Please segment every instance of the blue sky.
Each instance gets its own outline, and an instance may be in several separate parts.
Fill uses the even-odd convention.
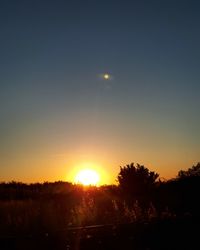
[[[179,170],[187,168],[199,161],[200,149],[200,122],[199,109],[200,75],[199,71],[200,51],[200,18],[199,14],[200,6],[199,1],[146,1],[108,1],[64,1],[59,0],[19,1],[10,0],[0,2],[0,28],[1,32],[0,47],[0,160],[1,180],[41,181],[46,180],[68,179],[68,172],[85,161],[99,166],[109,175],[108,182],[112,182],[119,171],[119,166],[133,161],[143,164],[166,178],[175,176]],[[99,76],[104,73],[112,74],[112,80],[106,81]]]

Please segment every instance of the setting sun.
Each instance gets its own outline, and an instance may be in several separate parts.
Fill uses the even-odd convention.
[[[98,185],[100,180],[100,176],[96,171],[89,169],[86,169],[79,171],[76,176],[75,178],[75,182],[79,184],[88,185]]]

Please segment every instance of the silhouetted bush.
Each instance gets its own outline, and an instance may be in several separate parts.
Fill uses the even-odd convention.
[[[178,178],[183,178],[194,177],[198,177],[196,176],[200,177],[200,162],[198,163],[187,170],[186,171],[182,170],[178,172]]]
[[[138,165],[134,165],[134,162],[130,164],[123,167],[120,167],[120,171],[117,178],[118,178],[119,187],[121,190],[126,202],[128,205],[132,205],[137,201],[143,207],[149,206],[150,203],[152,199],[152,195],[155,188],[156,181],[159,175],[156,173],[151,171],[147,168],[142,165],[136,164]]]

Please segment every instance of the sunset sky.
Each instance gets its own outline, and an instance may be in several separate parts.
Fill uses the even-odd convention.
[[[72,181],[75,172],[86,166],[96,169],[102,176],[102,183],[114,183],[120,166],[133,162],[143,164],[151,170],[157,171],[161,177],[168,178],[175,177],[180,169],[187,169],[200,160],[200,2],[192,0],[78,0],[1,0],[0,5],[0,172],[0,181],[9,181],[13,180],[27,182],[66,180]],[[103,74],[109,74],[108,79],[104,78]]]

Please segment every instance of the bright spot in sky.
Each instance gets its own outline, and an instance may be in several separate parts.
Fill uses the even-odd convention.
[[[106,74],[103,75],[103,78],[106,80],[108,80],[112,77],[110,75],[106,73]]]
[[[113,75],[109,74],[111,73],[106,72],[101,74],[100,73],[99,78],[105,81],[108,81],[113,80]]]
[[[82,169],[84,170],[80,170],[75,177],[75,183],[85,185],[96,185],[98,184],[100,180],[100,176],[95,170],[87,169]]]

